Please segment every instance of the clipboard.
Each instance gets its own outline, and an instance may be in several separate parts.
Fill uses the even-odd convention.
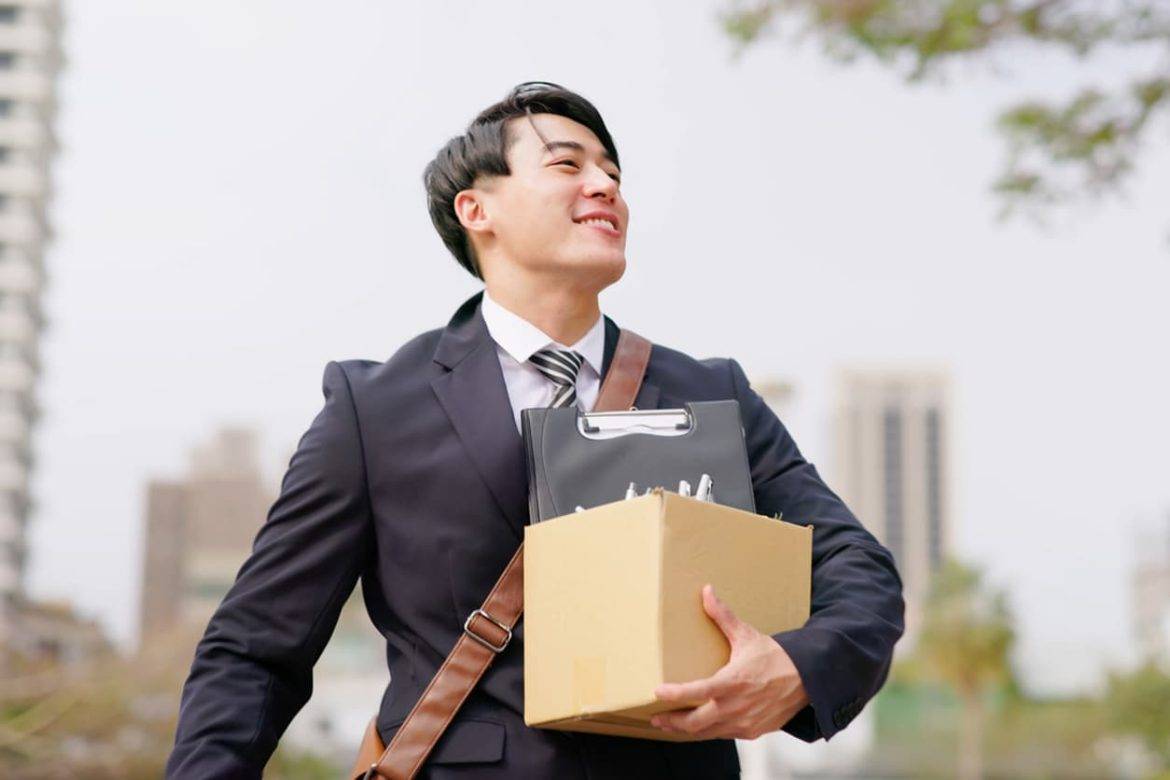
[[[633,482],[643,489],[658,486],[670,489],[682,480],[697,484],[701,474],[709,474],[714,482],[714,502],[755,513],[755,502],[738,400],[688,402],[683,408],[610,412],[585,412],[575,407],[522,409],[521,417],[528,471],[530,524],[573,512],[576,506],[588,508],[624,499],[628,485]]]

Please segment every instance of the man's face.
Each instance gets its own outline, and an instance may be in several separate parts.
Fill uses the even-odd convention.
[[[596,135],[583,125],[559,115],[534,114],[531,123],[524,117],[509,120],[510,137],[514,139],[507,152],[511,175],[478,182],[490,231],[503,255],[532,273],[567,276],[602,288],[620,278],[625,268],[625,249],[629,211],[619,189],[620,171],[607,154]],[[534,123],[549,145],[533,130]]]

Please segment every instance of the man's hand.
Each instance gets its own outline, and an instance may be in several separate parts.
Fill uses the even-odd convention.
[[[682,731],[702,739],[727,738],[753,739],[782,727],[809,702],[798,672],[787,653],[771,636],[763,634],[736,616],[729,607],[715,596],[713,587],[708,583],[702,590],[703,607],[726,636],[732,647],[729,662],[708,678],[684,683],[664,683],[655,690],[658,700],[682,704],[704,700],[700,706],[661,713],[653,717],[652,724],[667,731]]]

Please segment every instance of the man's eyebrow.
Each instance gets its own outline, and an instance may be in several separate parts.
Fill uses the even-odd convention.
[[[554,152],[558,149],[570,149],[581,152],[586,152],[585,146],[579,142],[567,140],[559,140],[557,141],[549,141],[545,142],[546,153],[550,154]],[[616,164],[610,155],[608,151],[603,148],[602,153],[603,158],[607,161]]]

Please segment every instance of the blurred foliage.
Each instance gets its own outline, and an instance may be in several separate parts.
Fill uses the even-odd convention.
[[[11,670],[0,681],[0,777],[16,780],[39,780],[43,778],[83,777],[93,780],[132,780],[161,777],[173,742],[181,687],[189,669],[195,637],[176,635],[153,641],[147,651],[132,658],[112,654],[80,665],[34,664]],[[343,769],[315,756],[277,749],[264,776],[280,780],[322,780],[339,776]]]
[[[985,777],[1042,778],[1102,778],[1118,776],[1110,755],[1103,754],[1098,743],[1105,734],[1105,711],[1100,701],[1087,697],[1060,699],[1037,699],[1011,694],[1007,685],[985,693],[984,706],[988,716],[983,736]],[[874,701],[876,740],[866,763],[876,777],[955,777],[962,725],[962,702],[947,686],[893,677]]]
[[[866,766],[881,776],[1053,778],[1143,777],[1170,780],[1170,669],[1152,660],[1129,672],[1112,671],[1101,697],[1039,698],[1027,695],[1013,672],[1010,657],[1016,633],[1006,594],[988,586],[980,569],[949,560],[934,576],[923,610],[916,644],[897,658],[886,685],[875,699],[876,742]],[[964,765],[963,750],[978,750],[978,756]]]
[[[985,697],[995,686],[1006,684],[1012,677],[1010,654],[1016,636],[1005,594],[986,588],[980,571],[949,559],[933,576],[923,613],[922,625],[916,649],[924,678],[947,685],[961,700],[962,719],[958,744],[959,777],[971,779],[981,777],[983,772]]]
[[[894,68],[912,82],[939,73],[946,63],[962,59],[987,59],[1000,52],[1042,47],[1062,51],[1086,62],[1105,62],[1104,58],[1090,59],[1091,54],[1148,51],[1160,57],[1160,64],[1147,71],[1134,66],[1120,87],[1087,86],[1063,101],[1029,100],[1004,108],[996,122],[1007,143],[1007,162],[993,186],[1004,204],[1004,216],[1025,208],[1036,216],[1047,206],[1079,197],[1095,197],[1120,190],[1125,178],[1133,171],[1142,140],[1153,132],[1154,119],[1170,108],[1170,6],[1165,0],[876,0],[733,0],[720,15],[723,28],[742,48],[773,32],[785,37],[819,39],[827,55],[845,63],[865,56]],[[1116,56],[1105,63],[1111,70],[1117,67]]]
[[[927,598],[917,649],[924,675],[949,685],[962,697],[979,696],[992,686],[1006,683],[1012,676],[1009,658],[1015,637],[1012,617],[1004,593],[989,590],[984,586],[981,572],[950,559],[934,575]]]
[[[1170,777],[1170,673],[1151,660],[1132,672],[1125,673],[1115,672],[1110,674],[1105,699],[1111,729],[1116,733],[1136,738],[1162,772]]]

